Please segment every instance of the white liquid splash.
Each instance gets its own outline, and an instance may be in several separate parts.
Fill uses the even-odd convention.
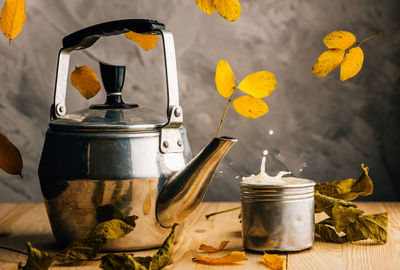
[[[261,164],[260,173],[257,175],[252,174],[251,176],[247,177],[242,177],[242,183],[251,184],[272,185],[282,185],[286,183],[286,181],[281,177],[292,173],[290,172],[285,171],[281,171],[275,176],[271,176],[266,173],[265,168],[266,160],[266,156],[268,153],[267,149],[263,151],[263,156]]]

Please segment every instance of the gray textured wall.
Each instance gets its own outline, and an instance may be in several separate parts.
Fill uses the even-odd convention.
[[[22,33],[9,45],[5,37],[0,37],[0,130],[21,149],[24,161],[24,180],[0,172],[0,201],[41,201],[41,196],[36,172],[47,125],[55,75],[56,58],[62,37],[83,27],[110,20],[125,18],[153,18],[165,23],[174,34],[176,43],[181,102],[193,152],[199,151],[215,134],[225,103],[216,91],[213,80],[216,65],[219,59],[227,59],[235,72],[238,83],[247,74],[266,69],[276,75],[278,83],[276,90],[266,101],[270,108],[268,115],[256,120],[244,119],[229,109],[222,133],[239,138],[240,142],[233,148],[220,167],[207,195],[208,200],[239,200],[237,176],[245,176],[258,171],[263,149],[269,149],[268,165],[272,174],[281,169],[289,169],[297,176],[322,181],[359,176],[362,161],[370,167],[370,174],[376,184],[375,193],[370,199],[379,200],[395,200],[400,198],[400,169],[399,162],[400,142],[400,88],[400,33],[399,24],[400,5],[398,0],[375,1],[267,0],[242,1],[242,15],[236,23],[229,23],[216,15],[208,16],[198,9],[194,0],[144,0],[140,1],[126,0],[76,0],[72,1],[32,0],[26,2],[28,17]],[[96,59],[128,66],[127,78],[124,89],[126,100],[165,111],[165,100],[161,45],[146,53],[122,36],[103,39],[86,52],[79,52],[72,56],[71,70],[75,65],[89,65],[97,70]],[[323,79],[312,76],[311,68],[319,54],[325,49],[321,39],[329,32],[338,29],[348,30],[363,38],[383,30],[384,36],[369,41],[363,47],[365,54],[364,67],[358,76],[344,83],[338,80],[338,71]],[[103,94],[87,102],[70,86],[67,101],[68,111],[74,111],[105,100]]]

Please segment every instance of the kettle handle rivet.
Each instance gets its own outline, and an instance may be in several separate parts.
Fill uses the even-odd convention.
[[[176,117],[180,117],[182,113],[181,109],[180,108],[176,108],[175,112],[174,110],[174,114]]]
[[[178,146],[182,146],[182,140],[178,140],[177,143]]]
[[[168,141],[164,141],[163,144],[164,147],[167,148],[169,147],[169,145]]]

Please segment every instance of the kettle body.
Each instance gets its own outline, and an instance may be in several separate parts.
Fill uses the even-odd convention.
[[[39,168],[39,175],[44,199],[53,233],[58,243],[65,245],[102,221],[115,210],[127,216],[132,215],[138,216],[136,229],[123,238],[109,241],[104,248],[110,250],[148,249],[160,246],[169,233],[171,229],[162,227],[156,217],[156,202],[160,190],[170,176],[184,167],[191,159],[191,153],[184,128],[180,128],[180,132],[183,139],[184,151],[179,153],[161,153],[158,147],[160,132],[140,133],[121,133],[99,132],[94,133],[76,132],[64,132],[48,129]]]

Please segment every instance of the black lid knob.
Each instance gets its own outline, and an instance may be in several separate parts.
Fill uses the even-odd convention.
[[[107,93],[107,98],[105,104],[95,105],[90,106],[91,109],[106,109],[123,108],[127,108],[138,107],[138,104],[125,104],[122,99],[122,90],[124,83],[126,66],[117,66],[109,64],[103,62],[99,62],[101,76],[104,88]]]

